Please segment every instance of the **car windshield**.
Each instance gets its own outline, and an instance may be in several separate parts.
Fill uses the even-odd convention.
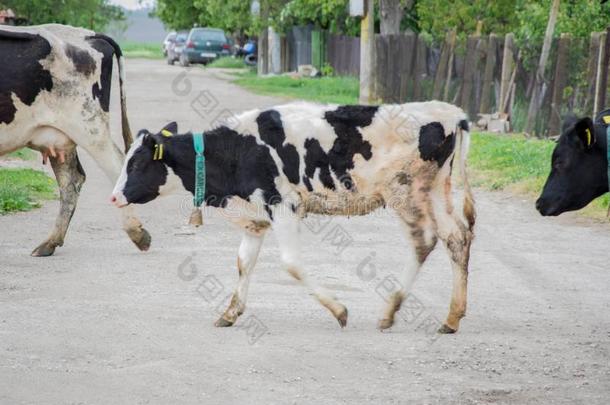
[[[199,30],[192,33],[192,40],[197,41],[211,41],[226,42],[225,34],[221,31],[209,30]]]
[[[176,42],[178,43],[182,43],[186,42],[187,36],[189,35],[185,34],[179,34],[176,38]]]

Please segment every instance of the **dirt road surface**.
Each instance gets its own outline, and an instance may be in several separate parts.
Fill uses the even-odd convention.
[[[444,250],[440,246],[423,269],[398,324],[386,334],[375,329],[382,310],[384,289],[391,277],[399,275],[408,253],[397,219],[387,212],[356,219],[311,220],[303,230],[307,273],[334,292],[351,311],[347,329],[341,330],[334,319],[280,268],[274,235],[266,240],[251,283],[247,311],[233,329],[212,326],[237,281],[236,256],[240,233],[216,214],[207,214],[204,227],[194,232],[185,226],[190,198],[182,196],[159,200],[138,209],[154,240],[150,252],[140,254],[121,230],[118,212],[107,202],[112,185],[86,155],[82,160],[88,176],[64,247],[51,258],[31,258],[28,253],[45,237],[56,217],[57,201],[32,212],[0,217],[0,404],[436,404],[607,404],[610,396],[610,227],[569,216],[551,220],[539,217],[530,202],[501,194],[477,192],[479,216],[471,266],[468,313],[457,334],[440,336],[430,332],[447,314],[451,285],[451,271]],[[182,68],[165,66],[162,61],[128,60],[127,95],[132,128],[157,130],[168,121],[177,120],[183,130],[204,130],[217,116],[275,104],[282,100],[253,95],[221,79],[221,73],[191,67],[185,78]]]

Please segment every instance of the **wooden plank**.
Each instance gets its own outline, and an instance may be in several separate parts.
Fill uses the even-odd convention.
[[[570,34],[563,33],[560,38],[557,50],[557,58],[555,67],[554,80],[551,99],[551,103],[549,129],[549,136],[561,135],[560,134],[562,115],[561,108],[563,104],[563,95],[567,80],[569,50],[571,42]]]
[[[400,94],[400,102],[404,102],[408,100],[408,94],[409,86],[413,81],[412,75],[414,63],[414,50],[416,42],[416,38],[415,34],[410,32],[401,36],[400,49],[400,55],[401,59],[400,63],[401,67]]]
[[[608,75],[610,67],[610,25],[603,36],[603,48],[599,47],[602,52],[600,52],[598,75],[598,82],[596,99],[594,114],[596,114],[606,106],[606,99],[608,88]]]
[[[443,84],[447,74],[448,62],[451,51],[451,44],[452,30],[446,34],[445,40],[442,46],[439,62],[437,66],[434,82],[432,97],[433,99],[438,100],[441,98],[441,93],[443,86]]]
[[[476,61],[476,46],[480,37],[474,36],[469,36],[467,40],[466,49],[466,54],[464,70],[462,78],[462,86],[459,105],[468,113],[472,113],[472,96],[473,80],[476,69],[475,63]]]
[[[493,83],[493,75],[496,62],[496,45],[497,39],[496,35],[492,33],[489,36],[487,43],[485,58],[485,66],[483,76],[483,80],[481,92],[481,100],[479,112],[485,114],[491,113],[491,95]]]
[[[451,81],[453,74],[454,59],[455,53],[456,37],[456,33],[454,29],[451,33],[450,40],[449,57],[447,65],[447,71],[444,86],[443,101],[449,101],[449,93],[451,85]]]
[[[585,112],[592,115],[593,105],[593,101],[595,97],[595,87],[597,74],[597,70],[599,50],[601,33],[595,32],[590,35],[587,69],[587,83],[584,107],[583,106]]]
[[[510,33],[505,36],[502,62],[502,66],[500,86],[500,100],[498,106],[498,113],[505,113],[501,107],[507,105],[506,101],[509,96],[509,83],[512,72],[514,68],[514,58],[513,54],[514,40],[514,34]]]
[[[418,36],[417,40],[416,51],[416,55],[414,63],[413,97],[413,101],[419,101],[424,99],[423,82],[426,77],[427,49],[426,43],[422,37]]]
[[[400,52],[400,35],[388,35],[388,67],[387,71],[388,83],[388,101],[392,103],[400,103],[400,88],[401,68],[400,61],[401,63]]]

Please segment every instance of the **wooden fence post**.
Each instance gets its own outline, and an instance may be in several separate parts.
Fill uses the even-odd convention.
[[[433,90],[432,95],[432,99],[439,100],[441,96],[441,91],[443,87],[443,83],[446,76],[448,65],[449,55],[451,52],[451,39],[453,31],[454,30],[447,32],[441,51],[439,62],[437,66],[434,82]]]
[[[593,102],[595,98],[595,94],[598,62],[597,60],[599,52],[600,40],[601,33],[595,32],[590,35],[587,69],[587,84],[585,97],[584,110],[587,113],[591,113],[593,108]]]
[[[567,77],[567,66],[571,39],[569,34],[562,33],[559,42],[557,50],[557,57],[554,76],[551,104],[550,120],[549,125],[549,136],[554,136],[560,134],[561,126],[561,109],[563,102],[563,93],[566,85]]]
[[[451,84],[451,80],[453,73],[453,67],[455,51],[456,37],[456,30],[451,30],[450,44],[449,57],[447,65],[447,70],[444,89],[443,97],[443,101],[449,101],[449,92]]]
[[[493,75],[496,62],[496,43],[497,37],[493,33],[489,35],[486,51],[486,59],[483,80],[481,95],[481,101],[479,111],[481,113],[486,114],[491,112],[491,94],[493,82]]]
[[[460,101],[459,105],[468,113],[472,112],[473,99],[472,95],[474,75],[476,71],[476,46],[479,40],[479,36],[469,36],[467,40],[467,45],[462,82],[462,87]]]
[[[605,108],[608,81],[608,77],[610,58],[610,27],[608,27],[606,31],[602,36],[600,42],[600,47],[598,63],[596,86],[596,92],[593,115],[597,114],[601,109]]]
[[[549,14],[545,35],[538,66],[534,79],[534,84],[529,106],[528,111],[525,128],[525,132],[530,133],[534,131],[536,123],[536,117],[541,104],[542,95],[541,92],[544,82],[544,73],[550,50],[557,17],[559,10],[560,0],[553,0]]]
[[[416,49],[415,65],[413,95],[413,101],[419,101],[424,98],[423,91],[422,83],[426,75],[427,69],[426,67],[427,59],[426,45],[424,39],[418,35]]]
[[[399,51],[401,71],[400,72],[400,102],[405,102],[408,98],[408,85],[413,82],[413,72],[415,55],[416,37],[414,33],[410,32],[400,37],[401,38]]]
[[[514,38],[514,34],[510,33],[505,36],[504,45],[502,65],[500,88],[500,98],[497,109],[500,114],[506,113],[503,108],[505,105],[510,93],[509,84],[512,71],[514,68],[514,58],[513,54]]]

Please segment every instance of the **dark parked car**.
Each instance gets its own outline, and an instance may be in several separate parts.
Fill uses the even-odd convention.
[[[179,61],[180,56],[185,47],[188,35],[188,32],[180,32],[176,34],[175,40],[170,43],[167,49],[167,64],[172,65],[177,61]]]
[[[181,66],[187,66],[191,63],[199,63],[206,64],[221,56],[226,56],[230,55],[230,46],[223,30],[211,28],[195,28],[190,31],[186,44],[179,58]]]

